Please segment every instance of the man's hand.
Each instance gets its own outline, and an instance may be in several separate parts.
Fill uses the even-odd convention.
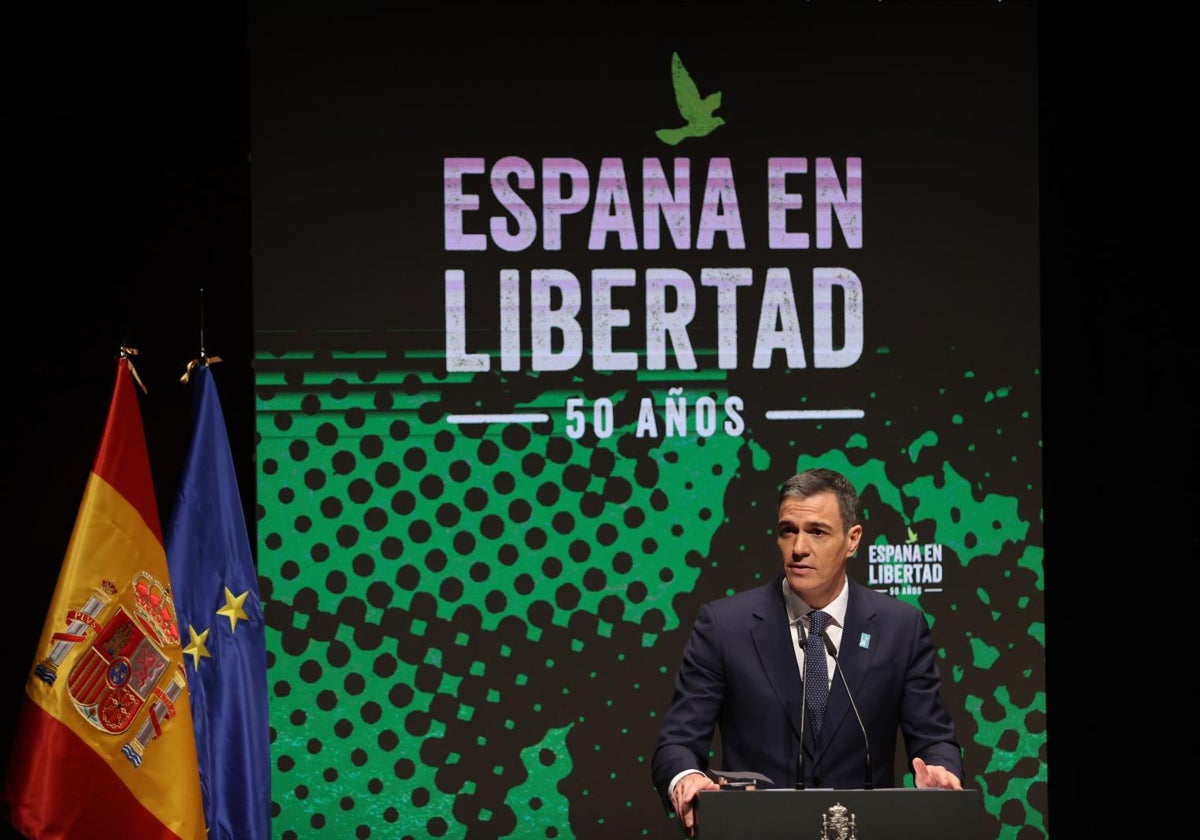
[[[694,836],[696,822],[694,808],[696,797],[701,790],[719,790],[720,786],[703,773],[695,772],[682,777],[677,783],[671,794],[671,800],[676,814],[684,831],[689,838]]]
[[[962,790],[961,782],[956,775],[940,765],[928,765],[920,758],[913,758],[913,766],[916,788],[936,788],[956,790]]]

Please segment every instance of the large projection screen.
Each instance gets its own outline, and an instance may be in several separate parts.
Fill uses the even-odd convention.
[[[1036,7],[1031,3],[803,3],[765,9],[680,3],[623,7],[445,3],[416,15],[401,5],[250,3],[250,29],[258,560],[267,614],[276,837],[678,837],[651,786],[648,762],[685,638],[702,602],[761,583],[778,571],[774,510],[778,484],[799,469],[824,464],[849,474],[863,496],[868,523],[850,574],[923,609],[933,626],[947,698],[964,744],[968,786],[983,790],[989,837],[1035,837],[1047,832],[1038,279]]]

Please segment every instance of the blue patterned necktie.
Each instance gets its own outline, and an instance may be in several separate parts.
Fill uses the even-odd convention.
[[[812,724],[816,733],[820,732],[824,712],[828,698],[828,676],[825,647],[822,635],[830,618],[828,614],[818,610],[809,613],[809,629],[805,652],[805,674],[807,703],[812,716]]]

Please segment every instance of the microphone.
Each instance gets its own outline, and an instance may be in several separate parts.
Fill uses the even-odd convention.
[[[865,753],[865,790],[873,790],[873,778],[868,734],[858,710],[851,691],[839,661],[837,651],[827,632],[822,631],[821,636],[827,651],[834,661],[835,669],[840,676],[864,739]]]
[[[804,743],[805,721],[807,717],[806,700],[807,679],[804,679],[802,674],[801,715],[799,733],[800,739],[797,763],[797,775],[796,790],[805,790],[804,773]],[[802,651],[806,648],[807,637],[803,623],[797,622],[798,634],[798,643]]]

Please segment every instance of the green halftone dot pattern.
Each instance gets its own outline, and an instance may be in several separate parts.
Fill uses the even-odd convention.
[[[1025,544],[1018,564],[999,569],[998,556],[1029,537],[1014,498],[974,487],[950,464],[976,448],[928,430],[897,450],[895,461],[863,458],[869,437],[855,431],[833,446],[839,423],[800,426],[795,439],[771,449],[750,436],[634,438],[632,421],[617,425],[610,439],[567,440],[559,422],[563,393],[513,400],[511,410],[546,410],[555,427],[447,428],[438,384],[411,373],[383,377],[345,373],[313,379],[293,372],[259,402],[260,570],[269,585],[271,683],[288,689],[272,699],[275,827],[282,840],[312,836],[460,837],[471,827],[498,837],[553,829],[559,838],[605,830],[623,810],[647,827],[624,831],[629,836],[667,830],[655,797],[647,804],[648,753],[667,694],[648,696],[613,663],[639,648],[657,652],[662,635],[688,628],[703,574],[717,570],[730,579],[769,578],[759,536],[714,550],[714,534],[748,510],[767,517],[764,540],[771,542],[769,499],[729,507],[728,487],[748,465],[775,480],[789,467],[828,466],[855,476],[875,539],[900,540],[912,529],[984,575],[985,583],[957,593],[978,592],[990,622],[938,650],[956,685],[973,685],[998,662],[1029,653],[986,640],[1037,607],[1014,568],[1041,582],[1041,548]],[[1020,780],[996,781],[1012,773],[989,750],[985,807],[1002,821],[1041,826],[1036,810],[1014,818],[1014,801],[1046,775],[1039,763]],[[959,734],[982,747],[1021,737],[995,700],[973,704]],[[1000,429],[971,410],[970,429]],[[631,732],[628,709],[650,710]],[[740,590],[723,581],[703,598]],[[945,449],[936,474],[919,472]],[[668,674],[679,651],[673,643],[664,670]],[[1026,639],[1040,641],[1025,615]],[[969,425],[957,411],[949,424]],[[920,606],[919,595],[897,596]]]
[[[469,732],[475,747],[486,748],[492,739],[511,739],[513,722],[457,700],[462,682],[444,670],[451,658],[433,648],[425,649],[420,665],[410,665],[386,656],[388,684],[406,687],[386,713],[386,726],[368,724],[352,710],[361,708],[358,692],[345,690],[345,675],[381,670],[381,656],[350,648],[340,668],[329,667],[330,647],[320,661],[307,658],[278,658],[272,668],[272,684],[301,688],[273,701],[276,737],[272,750],[288,758],[272,777],[275,791],[290,791],[291,800],[276,793],[275,800],[289,802],[274,819],[274,827],[284,835],[346,837],[361,825],[387,826],[387,836],[422,837],[463,837],[466,828],[455,823],[456,802],[473,795],[476,782],[466,779],[449,791],[438,779],[438,767],[456,764],[465,757],[443,747],[458,731]],[[562,831],[567,824],[565,800],[555,792],[557,781],[571,772],[570,752],[563,743],[568,729],[550,730],[541,741],[520,752],[521,766],[493,765],[493,773],[528,779],[507,797],[517,815],[523,812]],[[489,688],[485,706],[503,707],[504,695]],[[473,811],[473,822],[487,823],[491,814],[485,806]],[[312,784],[312,780],[326,778],[331,769],[337,769],[337,785]],[[278,633],[268,629],[271,650],[285,646]],[[525,674],[508,672],[512,685],[524,684]],[[311,825],[314,814],[326,817],[322,826]],[[534,814],[534,802],[552,807]],[[319,677],[319,684],[306,691],[304,685]],[[550,659],[542,664],[548,671],[556,666]],[[438,714],[450,719],[439,724]],[[436,689],[423,692],[421,684]],[[498,829],[495,836],[510,836]]]
[[[916,463],[922,450],[936,445],[938,441],[938,436],[934,431],[930,430],[913,442],[908,448],[908,455],[911,461]]]
[[[1035,639],[1038,643],[1044,647],[1045,641],[1045,623],[1040,621],[1036,621],[1031,623],[1028,629],[1029,636]]]
[[[667,499],[690,499],[691,503],[664,509],[663,516],[648,519],[650,533],[660,532],[665,536],[686,532],[694,536],[689,542],[673,537],[665,544],[665,551],[658,551],[650,567],[644,565],[650,558],[643,555],[638,562],[639,574],[645,579],[654,574],[660,581],[669,572],[670,580],[651,589],[645,606],[658,608],[665,618],[664,632],[679,628],[692,618],[679,616],[675,607],[677,595],[692,590],[695,582],[691,567],[680,563],[681,558],[708,554],[714,532],[724,522],[723,505],[728,483],[738,468],[738,451],[748,443],[742,438],[720,436],[706,439],[702,448],[694,439],[668,438],[651,452],[651,457],[663,459],[670,466],[670,482],[662,481],[658,488],[665,491]],[[769,468],[770,456],[761,447],[750,444],[752,461],[763,469]],[[655,638],[648,637],[643,641],[648,648],[655,642]],[[693,523],[687,529],[682,525],[690,519]],[[639,620],[641,612],[630,617]]]
[[[434,722],[418,739],[389,728],[404,717],[428,717],[433,695],[416,691],[400,710],[387,709],[388,725],[382,727],[365,721],[359,691],[348,688],[346,675],[372,672],[379,658],[344,646],[339,649],[352,654],[333,668],[333,647],[326,646],[320,658],[276,657],[270,675],[274,686],[289,686],[287,693],[271,700],[276,736],[272,749],[287,760],[277,763],[273,781],[276,801],[290,803],[275,816],[273,826],[283,835],[345,837],[360,825],[389,825],[401,836],[426,836],[427,821],[449,813],[453,798],[437,790],[435,768],[424,765],[420,757],[421,743],[439,738],[445,731]],[[388,677],[401,685],[415,684],[417,667],[401,663]],[[268,647],[274,651],[286,647],[279,633],[268,627]],[[277,793],[282,790],[292,791],[292,800]]]
[[[752,440],[747,440],[746,444],[751,454],[751,459],[752,467],[757,471],[763,472],[769,469],[771,460],[770,455],[761,445]]]
[[[1031,571],[1036,577],[1037,591],[1044,591],[1043,571],[1044,567],[1044,548],[1036,545],[1026,545],[1018,560],[1018,567]]]
[[[407,569],[408,591],[436,594],[440,618],[449,619],[460,604],[495,604],[485,612],[483,629],[492,630],[505,615],[519,614],[535,601],[555,605],[553,623],[563,627],[574,610],[598,613],[601,600],[614,594],[626,601],[625,620],[636,623],[652,607],[679,621],[670,605],[675,595],[694,586],[699,570],[679,566],[677,558],[707,550],[721,519],[721,503],[743,439],[718,434],[699,442],[693,437],[665,438],[643,458],[624,458],[616,449],[634,434],[633,423],[617,429],[610,440],[576,444],[558,435],[549,442],[520,429],[493,424],[479,438],[448,432],[445,422],[422,423],[418,413],[364,414],[355,429],[340,426],[344,400],[360,409],[366,401],[361,395],[322,399],[319,415],[293,417],[286,436],[260,427],[259,458],[281,465],[279,472],[262,479],[268,494],[292,493],[291,502],[268,508],[260,526],[273,537],[264,554],[278,566],[336,552],[394,561]],[[370,595],[378,576],[372,563],[372,573],[325,580],[321,588],[363,601],[365,621],[378,622],[386,608],[403,605],[401,593]],[[276,597],[287,601],[318,583],[307,573],[283,576],[276,585]],[[380,465],[396,464],[403,477],[394,487],[380,487],[376,471]],[[672,510],[667,527],[663,520],[669,498],[695,498],[697,505]],[[316,442],[299,457],[291,450],[298,439]],[[369,440],[379,441],[374,458],[359,454]]]
[[[549,730],[539,743],[532,745],[521,752],[521,759],[528,773],[526,782],[514,787],[509,793],[507,800],[516,815],[517,829],[509,835],[515,838],[532,837],[571,837],[569,801],[558,791],[558,784],[570,774],[573,766],[566,740],[570,727]]]
[[[978,742],[992,748],[990,764],[974,779],[990,802],[999,803],[1000,829],[997,839],[1017,840],[1029,825],[1045,833],[1046,827],[1043,815],[1028,805],[1031,786],[1047,784],[1046,768],[1040,757],[1045,747],[1046,733],[1044,724],[1040,719],[1032,726],[1028,718],[1031,714],[1043,719],[1047,708],[1045,694],[1039,691],[1029,707],[1020,707],[1011,702],[1006,686],[997,686],[991,702],[971,695],[966,700],[967,710],[976,716],[992,716],[999,707],[1001,714],[995,725],[977,735]]]
[[[869,459],[862,463],[855,463],[851,461],[848,451],[830,450],[814,456],[806,454],[797,460],[796,471],[824,466],[847,475],[855,476],[856,489],[862,496],[869,487],[874,488],[886,506],[903,515],[904,506],[901,491],[887,476],[887,463],[878,459]],[[859,448],[866,448],[867,444],[866,438],[859,435],[862,439]],[[871,517],[870,509],[864,509],[864,517],[869,521]]]
[[[905,486],[905,494],[918,500],[913,521],[930,520],[936,523],[936,540],[952,550],[964,566],[976,558],[993,557],[999,555],[1006,543],[1017,545],[1027,537],[1029,526],[1018,517],[1018,499],[988,493],[981,501],[976,499],[970,482],[959,475],[949,463],[943,463],[940,480],[930,477],[918,479]]]
[[[363,720],[361,700],[344,686],[346,674],[371,673],[378,659],[364,651],[353,655],[337,668],[310,658],[275,657],[270,670],[271,685],[292,687],[285,695],[272,697],[273,754],[280,757],[272,776],[273,800],[283,806],[273,818],[273,834],[278,837],[353,837],[359,825],[387,826],[387,836],[426,837],[429,823],[450,816],[455,796],[438,790],[435,767],[425,766],[420,756],[423,743],[443,737],[445,730],[428,715],[435,696],[417,691],[401,710],[388,710],[384,726]],[[431,722],[419,738],[391,729],[400,717]],[[409,686],[416,682],[416,667],[400,662],[389,679]],[[279,650],[282,644],[279,632],[267,627],[267,641],[269,650]],[[320,686],[307,686],[319,672]],[[462,830],[441,836],[463,837]],[[396,738],[380,737],[391,732]]]
[[[565,729],[541,730],[581,698],[571,687],[582,664],[619,628],[633,627],[643,648],[679,625],[673,598],[694,588],[700,569],[679,563],[679,557],[704,555],[722,519],[722,502],[745,440],[724,435],[675,437],[637,443],[632,423],[617,428],[610,439],[577,442],[498,424],[472,431],[448,428],[440,414],[428,421],[414,398],[340,376],[322,378],[309,394],[279,394],[260,403],[260,498],[267,499],[260,517],[261,570],[271,570],[273,617],[273,683],[290,687],[290,701],[273,703],[274,750],[287,759],[276,771],[276,827],[288,837],[385,835],[415,838],[461,836],[465,826],[484,826],[493,836],[509,836],[514,820],[551,819],[558,836],[570,837],[565,801],[555,785],[572,770]],[[300,790],[290,779],[318,779],[331,767],[348,767],[335,784]],[[485,764],[498,779],[503,801],[480,792],[497,784],[466,778]],[[387,697],[372,726],[350,720],[365,714],[369,697]],[[349,674],[378,675],[365,690],[346,687]],[[537,814],[513,789],[554,806]],[[612,786],[644,787],[644,779],[619,778]],[[557,655],[533,659],[527,655],[544,644]],[[673,497],[696,502],[667,510]],[[597,619],[583,628],[575,620],[585,614]],[[295,707],[308,709],[302,721],[293,718]],[[604,606],[615,597],[623,605],[616,611]],[[663,620],[646,625],[649,612]]]
[[[985,669],[991,668],[1000,657],[1000,652],[996,647],[989,645],[979,638],[972,638],[971,645],[973,651],[972,664],[975,667]]]

